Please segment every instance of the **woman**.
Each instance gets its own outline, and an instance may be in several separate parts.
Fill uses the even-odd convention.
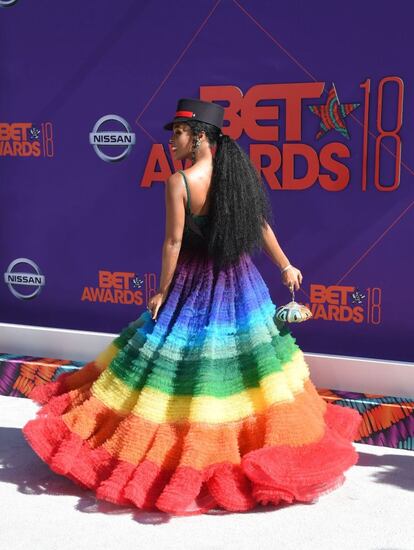
[[[345,480],[344,472],[359,460],[353,445],[362,418],[357,411],[325,402],[314,388],[304,356],[287,327],[279,327],[274,320],[275,308],[266,285],[252,260],[252,254],[263,248],[281,270],[282,283],[294,289],[302,284],[302,272],[289,264],[268,222],[272,219],[270,204],[259,175],[242,149],[221,131],[224,109],[215,103],[185,98],[179,100],[175,118],[163,127],[174,132],[171,139],[174,161],[192,158],[192,167],[175,172],[166,183],[166,230],[159,290],[148,302],[147,311],[125,328],[97,358],[74,373],[64,373],[52,382],[36,386],[28,396],[43,406],[22,430],[28,442],[51,469],[96,492],[97,498],[146,510],[159,510],[178,515],[202,514],[213,508],[242,512],[267,503],[315,502],[319,496],[339,487]]]
[[[298,290],[303,278],[301,272],[291,265],[279,245],[267,219],[272,220],[271,205],[255,169],[247,155],[230,137],[222,134],[220,128],[224,112],[222,107],[213,103],[187,99],[178,102],[177,113],[185,115],[175,117],[174,121],[163,126],[168,130],[173,128],[172,145],[174,160],[192,159],[192,167],[185,171],[178,171],[168,179],[166,187],[166,234],[163,250],[163,262],[159,292],[149,301],[149,308],[155,320],[161,305],[165,300],[177,264],[179,253],[186,249],[209,254],[217,266],[227,265],[236,260],[244,253],[251,253],[264,247],[271,258],[280,268],[283,284]],[[196,108],[197,118],[185,116],[189,108]],[[186,196],[191,186],[191,208]],[[213,160],[213,150],[218,149]],[[202,122],[204,118],[212,123]],[[193,227],[195,221],[200,227]]]

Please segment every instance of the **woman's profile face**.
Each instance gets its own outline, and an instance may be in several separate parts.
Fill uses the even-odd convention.
[[[192,140],[192,135],[191,131],[190,126],[184,123],[175,123],[173,127],[172,134],[170,139],[171,147],[174,159],[183,159],[191,156]]]

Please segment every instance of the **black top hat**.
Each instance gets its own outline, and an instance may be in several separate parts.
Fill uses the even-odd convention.
[[[221,129],[222,127],[225,109],[221,105],[211,102],[190,98],[182,98],[178,100],[176,113],[174,119],[170,122],[164,125],[164,130],[172,130],[174,122],[185,122],[188,120],[197,120],[211,124]]]

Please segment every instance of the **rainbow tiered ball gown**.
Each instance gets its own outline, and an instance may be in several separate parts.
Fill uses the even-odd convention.
[[[208,216],[192,216],[188,201],[184,238],[176,270],[165,301],[159,310],[156,322],[147,310],[127,326],[97,357],[75,372],[61,374],[55,381],[35,386],[28,397],[42,405],[34,418],[23,427],[23,434],[36,453],[56,472],[93,491],[98,499],[146,510],[159,510],[177,515],[201,514],[213,508],[240,512],[271,503],[315,502],[318,498],[343,484],[345,471],[357,462],[359,456],[352,443],[356,438],[362,417],[356,410],[328,403],[317,393],[303,355],[289,329],[276,324],[274,317],[276,306],[262,277],[248,254],[243,254],[233,266],[216,272],[203,247],[209,222]]]

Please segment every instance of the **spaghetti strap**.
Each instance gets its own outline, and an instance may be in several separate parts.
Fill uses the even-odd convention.
[[[190,192],[187,180],[185,175],[183,171],[182,170],[178,170],[182,175],[184,179],[185,184],[187,193],[187,201],[186,210],[187,210],[189,214],[191,214],[190,197]]]

